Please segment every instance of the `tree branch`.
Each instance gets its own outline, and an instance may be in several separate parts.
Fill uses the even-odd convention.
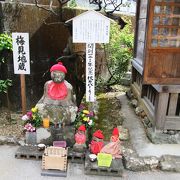
[[[60,16],[53,10],[52,5],[53,7],[53,0],[50,0],[49,4],[49,8],[44,8],[46,7],[41,6],[38,4],[38,0],[35,0],[35,4],[37,7],[52,13],[53,14],[57,16]]]

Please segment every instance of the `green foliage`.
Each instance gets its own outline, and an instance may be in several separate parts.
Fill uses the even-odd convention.
[[[89,111],[87,106],[89,105],[87,104],[80,104],[77,114],[74,124],[75,128],[78,129],[83,123],[88,131],[88,129],[92,129],[94,125],[95,115],[96,114],[92,111]]]
[[[69,3],[69,7],[72,8],[76,7],[77,6],[76,1],[77,0],[71,0]]]
[[[12,51],[12,37],[6,33],[2,34],[0,34],[0,52],[2,52],[4,50],[8,50]],[[7,93],[7,91],[9,86],[12,86],[12,80],[9,79],[3,80],[0,79],[0,93]],[[1,63],[5,63],[5,57],[0,57],[0,63],[3,62]]]
[[[0,51],[7,49],[12,51],[12,37],[6,33],[2,34],[0,34]]]
[[[11,86],[12,86],[12,80],[9,79],[3,80],[0,79],[0,93],[7,93],[8,87]]]
[[[113,24],[111,25],[110,36],[110,40],[109,44],[106,45],[105,48],[107,56],[107,59],[111,76],[108,82],[108,83],[112,83],[116,82],[116,83],[120,82],[120,80],[127,71],[130,63],[130,60],[133,56],[132,51],[133,53],[133,48],[134,34],[132,31],[132,24],[130,19],[126,19],[127,24],[128,23],[123,30],[120,30],[118,25],[117,24]]]

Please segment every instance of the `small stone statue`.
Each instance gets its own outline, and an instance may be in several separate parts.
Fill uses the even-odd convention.
[[[112,134],[111,138],[110,139],[110,143],[109,143],[102,148],[100,152],[103,153],[111,154],[113,157],[114,158],[122,158],[121,153],[121,146],[119,138],[119,132],[118,128],[114,128]]]
[[[52,66],[50,70],[52,80],[46,82],[44,86],[44,93],[42,97],[39,101],[36,106],[38,107],[39,111],[39,112],[42,116],[47,117],[49,116],[51,121],[55,123],[64,123],[68,125],[69,124],[75,120],[77,109],[78,109],[76,105],[75,99],[75,95],[73,94],[73,90],[72,85],[65,80],[65,75],[67,71],[66,67],[60,62],[59,63]]]
[[[91,142],[89,146],[90,148],[90,152],[94,154],[98,154],[100,152],[104,145],[104,140],[103,142],[104,136],[101,130],[97,130],[97,131],[93,133],[92,141]]]
[[[85,125],[81,125],[78,129],[75,135],[75,142],[76,142],[73,147],[73,150],[79,152],[84,152],[87,147],[86,146],[86,130]]]

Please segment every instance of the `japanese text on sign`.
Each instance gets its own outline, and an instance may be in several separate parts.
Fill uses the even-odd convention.
[[[13,52],[14,70],[14,74],[30,74],[30,65],[29,48],[29,34],[27,33],[12,33],[13,45]]]
[[[80,43],[108,43],[109,41],[109,37],[110,21],[102,18],[98,19],[95,15],[95,17],[93,17],[93,13],[87,20],[87,17],[83,17],[79,19],[74,19],[73,22],[73,42]]]
[[[88,44],[87,42],[86,47],[86,101],[89,102],[94,102],[94,97],[95,91],[94,93],[95,81],[95,45],[94,43],[90,43]]]

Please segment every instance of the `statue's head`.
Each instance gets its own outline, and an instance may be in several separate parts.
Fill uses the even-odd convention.
[[[65,74],[67,73],[67,70],[65,66],[63,66],[63,65],[60,61],[59,63],[52,66],[50,70],[51,74],[51,79],[52,77],[53,82],[58,83],[59,83],[63,82],[65,78]]]

